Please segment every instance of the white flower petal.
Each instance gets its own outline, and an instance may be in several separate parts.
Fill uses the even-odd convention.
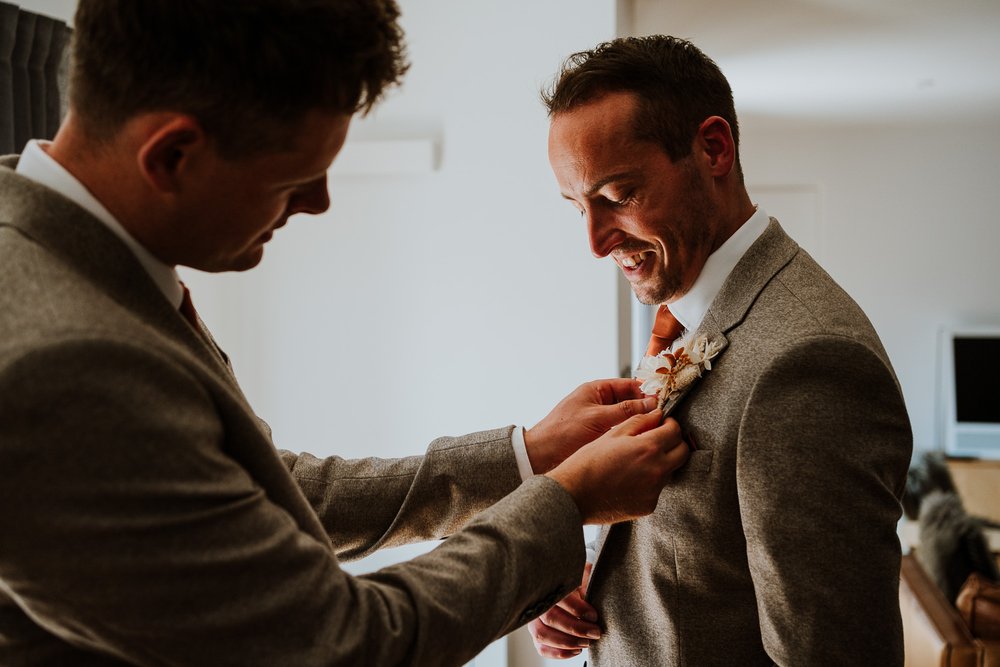
[[[643,383],[640,387],[641,392],[646,395],[656,395],[662,390],[664,383],[662,380],[658,381],[654,379],[650,379]]]

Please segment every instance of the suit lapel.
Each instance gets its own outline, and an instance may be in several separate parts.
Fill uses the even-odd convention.
[[[787,265],[800,250],[799,245],[785,233],[776,219],[771,218],[768,226],[758,239],[754,242],[732,270],[713,301],[699,330],[706,329],[715,329],[726,334],[742,321],[763,289],[783,267]]]

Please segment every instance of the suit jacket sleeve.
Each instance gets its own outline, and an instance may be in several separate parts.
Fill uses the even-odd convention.
[[[819,336],[802,341],[767,367],[752,391],[740,432],[737,475],[740,510],[746,536],[749,565],[756,593],[764,648],[778,665],[902,665],[902,634],[898,600],[899,544],[895,530],[900,514],[901,484],[910,459],[911,435],[904,405],[892,371],[871,349],[842,337]]]
[[[296,455],[282,450],[281,456],[319,517],[341,559],[361,558],[378,549],[447,536],[460,529],[468,518],[493,504],[519,485],[521,481],[510,440],[511,427],[457,437],[444,437],[433,441],[425,455],[394,459],[371,458],[347,460],[334,456],[323,459],[307,454]]]
[[[547,477],[532,478],[431,553],[361,578],[342,572],[329,544],[301,526],[234,457],[214,399],[194,371],[154,348],[119,340],[66,338],[15,356],[0,349],[0,597],[9,597],[39,625],[71,645],[140,665],[449,665],[465,663],[486,644],[532,618],[573,588],[581,575],[584,555],[578,510],[567,492]],[[274,466],[287,475],[276,454]]]

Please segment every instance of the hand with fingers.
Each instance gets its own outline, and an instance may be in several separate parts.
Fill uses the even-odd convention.
[[[585,567],[582,585],[540,616],[528,624],[528,630],[533,640],[537,652],[543,657],[557,659],[567,659],[577,656],[595,640],[599,639],[601,634],[596,609],[586,601],[585,596],[592,566],[589,562]]]
[[[669,480],[671,473],[687,461],[689,448],[682,438],[680,427],[674,418],[666,418],[661,425],[662,413],[655,409],[650,412],[636,415],[609,430],[599,438],[581,448],[546,474],[565,488],[575,500],[585,524],[610,524],[647,515],[655,509],[660,493]]]
[[[526,430],[524,437],[528,458],[536,475],[547,473],[580,448],[602,436],[610,429],[628,418],[655,409],[656,397],[645,397],[639,389],[641,383],[632,379],[619,378],[589,382],[580,386],[560,402],[550,413],[531,429]]]

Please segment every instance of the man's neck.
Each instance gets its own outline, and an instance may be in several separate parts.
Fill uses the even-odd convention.
[[[110,213],[123,229],[154,256],[159,257],[152,239],[151,229],[160,222],[155,217],[155,209],[142,200],[143,184],[137,174],[126,146],[127,137],[117,137],[104,142],[91,138],[83,128],[77,117],[70,111],[55,138],[46,148],[46,153],[86,188]]]
[[[722,210],[719,211],[722,222],[718,228],[718,233],[712,248],[713,254],[727,241],[752,217],[756,210],[742,182],[732,186],[732,195],[723,200]]]
[[[179,305],[182,295],[176,269],[171,265],[163,262],[135,232],[136,225],[126,226],[123,221],[132,218],[124,218],[114,204],[116,191],[129,189],[127,183],[119,183],[117,188],[99,187],[105,181],[97,174],[100,170],[84,160],[72,158],[77,154],[71,151],[72,142],[64,142],[57,147],[39,142],[31,142],[18,168],[35,172],[27,175],[68,198],[105,225],[124,242],[170,302],[175,306]],[[84,147],[82,151],[86,153],[95,150]]]

